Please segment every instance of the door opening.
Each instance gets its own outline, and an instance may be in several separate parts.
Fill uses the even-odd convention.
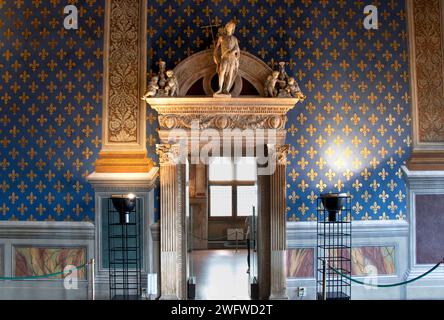
[[[243,158],[211,158],[208,165],[205,169],[206,175],[205,184],[205,214],[194,204],[196,200],[190,200],[191,207],[189,229],[189,279],[194,297],[189,297],[201,300],[243,300],[257,297],[258,270],[257,263],[257,221],[256,217],[258,201],[257,184],[257,173],[256,158]],[[202,187],[192,183],[193,177],[198,175],[191,174],[190,184],[196,189]],[[195,194],[194,190],[190,194],[191,198]],[[200,184],[205,180],[201,179]]]

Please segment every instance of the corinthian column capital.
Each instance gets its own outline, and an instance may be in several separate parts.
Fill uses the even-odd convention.
[[[180,159],[180,145],[176,144],[159,144],[157,145],[156,146],[156,153],[157,153],[159,157],[159,161],[160,165],[177,165]]]
[[[289,151],[290,147],[289,145],[279,145],[269,144],[268,146],[267,144],[268,150],[268,152],[275,161],[277,165],[279,165],[286,166],[287,162],[287,155]]]

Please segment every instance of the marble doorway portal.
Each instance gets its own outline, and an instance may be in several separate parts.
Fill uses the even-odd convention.
[[[208,128],[220,134],[212,136],[212,143],[217,143],[222,150],[225,129],[239,130],[231,139],[241,145],[243,153],[248,147],[254,149],[254,157],[266,158],[267,162],[262,168],[272,165],[275,169],[268,174],[258,175],[258,279],[260,299],[288,299],[286,285],[286,172],[288,146],[285,145],[287,112],[295,106],[299,99],[287,98],[279,98],[243,97],[227,99],[217,99],[206,97],[195,97],[191,98],[156,98],[148,99],[149,105],[159,113],[159,133],[161,144],[157,148],[160,165],[160,195],[161,250],[160,254],[161,264],[161,299],[187,299],[187,285],[190,257],[188,253],[188,246],[191,238],[187,233],[188,229],[186,211],[187,170],[182,158],[193,161],[191,151],[197,149],[200,156],[208,142],[198,136]],[[262,130],[272,132],[272,135],[264,135],[265,139],[258,139],[256,133]],[[202,125],[196,132],[192,131],[190,123],[195,120]],[[241,133],[247,130],[254,132],[253,136],[246,137]],[[181,129],[182,134],[176,137],[174,133],[176,129]],[[207,200],[203,200],[203,208],[208,206]],[[201,158],[202,163],[207,159]]]

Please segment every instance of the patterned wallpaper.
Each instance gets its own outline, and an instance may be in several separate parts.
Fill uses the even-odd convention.
[[[67,1],[57,0],[28,0],[6,1],[0,0],[0,195],[0,220],[92,220],[94,216],[94,196],[92,188],[84,178],[91,172],[101,146],[101,124],[102,64],[104,0]],[[79,30],[65,30],[63,26],[63,9],[68,3],[76,4],[79,10]]]
[[[214,24],[225,23],[233,16],[238,22],[236,33],[242,48],[261,58],[274,68],[279,61],[288,61],[308,99],[289,114],[288,141],[291,145],[288,170],[288,218],[294,221],[313,220],[317,194],[322,192],[349,191],[353,197],[353,219],[402,219],[406,213],[405,187],[399,166],[409,157],[411,142],[411,127],[405,6],[403,1],[373,1],[380,11],[380,30],[364,31],[362,24],[364,5],[369,4],[361,0],[244,1],[236,0],[153,0],[148,3],[148,67],[157,71],[156,63],[161,57],[170,67],[192,54],[209,47],[212,42],[210,28],[201,28],[209,24],[209,15]],[[93,170],[93,164],[100,149],[101,120],[102,60],[104,0],[66,1],[58,0],[0,1],[0,216],[1,220],[93,220],[93,191],[84,178]],[[76,31],[63,30],[63,8],[68,2],[79,6],[80,29]],[[154,150],[157,139],[157,115],[148,109],[147,146],[150,157],[156,158]]]
[[[276,69],[278,61],[287,61],[307,97],[306,102],[297,106],[289,115],[287,140],[291,147],[288,170],[288,218],[293,221],[306,221],[315,219],[316,199],[321,192],[350,192],[353,198],[353,219],[404,219],[406,211],[406,192],[400,167],[409,156],[411,147],[411,130],[406,17],[404,1],[321,0],[250,1],[228,0],[206,1],[202,0],[150,1],[148,12],[149,18],[148,38],[149,66],[157,71],[156,63],[160,57],[171,67],[191,54],[209,47],[212,43],[211,28],[202,28],[211,24],[224,24],[233,17],[238,23],[236,34],[242,48],[259,57]],[[378,30],[367,31],[363,27],[363,11],[366,4],[374,4],[379,8],[380,26]],[[148,143],[152,155],[155,142]],[[154,124],[155,113],[149,112]],[[149,133],[149,138],[155,139],[155,134]]]

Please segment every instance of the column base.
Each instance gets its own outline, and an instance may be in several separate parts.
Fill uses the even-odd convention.
[[[148,172],[152,169],[154,165],[152,160],[148,159],[145,151],[102,151],[99,153],[99,157],[95,164],[95,172],[100,173],[144,173]]]
[[[287,294],[285,293],[281,293],[283,294],[272,294],[269,299],[270,300],[289,300],[289,298]]]
[[[158,299],[161,300],[179,300],[179,298],[177,296],[173,295],[163,295]]]

